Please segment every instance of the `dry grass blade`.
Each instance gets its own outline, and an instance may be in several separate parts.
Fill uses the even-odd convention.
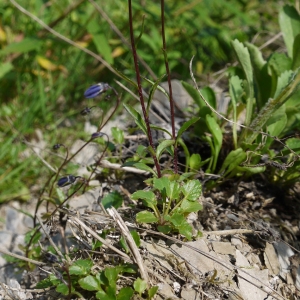
[[[129,262],[133,262],[132,261],[129,256],[118,249],[102,238],[90,228],[86,225],[77,217],[71,216],[69,214],[69,220],[78,226],[81,227],[90,234],[96,239],[102,243],[113,251],[120,255],[124,259]]]
[[[146,282],[149,287],[149,277],[147,272],[144,266],[142,258],[138,249],[128,228],[123,220],[117,211],[114,207],[106,209],[110,215],[111,215],[118,225],[121,231],[121,232],[125,238],[131,251],[133,256],[134,256],[135,260],[139,267],[142,279],[146,281]]]

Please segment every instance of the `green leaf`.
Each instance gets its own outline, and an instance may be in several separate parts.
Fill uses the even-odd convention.
[[[134,286],[135,291],[139,293],[140,297],[141,296],[143,292],[147,289],[147,285],[146,281],[143,280],[139,278],[137,278],[134,282],[133,286]]]
[[[155,286],[151,287],[148,291],[148,299],[152,299],[155,295],[159,288],[158,286]]]
[[[111,284],[116,282],[118,278],[118,269],[114,267],[109,267],[104,270],[104,273],[110,284],[111,286]]]
[[[156,150],[156,155],[158,160],[159,160],[162,154],[166,149],[167,148],[170,146],[174,145],[175,141],[173,140],[165,140],[161,142],[160,142]]]
[[[234,120],[233,129],[233,136],[235,148],[237,148],[237,123],[236,125],[237,119],[237,103],[239,103],[241,99],[244,92],[242,88],[242,80],[237,76],[232,76],[229,81],[229,91],[231,99],[233,111],[233,122]]]
[[[241,43],[237,40],[235,40],[231,42],[238,60],[244,72],[247,81],[248,89],[247,87],[248,92],[245,123],[246,126],[249,126],[252,116],[254,100],[254,91],[253,74],[250,57],[248,49]]]
[[[109,64],[113,64],[113,62],[112,51],[107,39],[106,35],[102,33],[92,33],[92,35],[93,41],[99,54],[103,56],[103,57]]]
[[[70,275],[85,275],[89,274],[91,269],[93,265],[93,263],[90,259],[86,259],[84,260],[80,259],[76,261],[69,267],[69,271]]]
[[[180,138],[183,133],[192,125],[197,122],[200,118],[199,117],[195,117],[193,118],[192,118],[188,121],[187,121],[182,125],[177,134],[176,141]]]
[[[158,225],[157,227],[158,231],[163,233],[166,234],[170,233],[172,229],[172,227],[168,225]]]
[[[287,116],[284,112],[284,114],[280,116],[277,115],[277,120],[270,125],[267,126],[267,130],[270,135],[275,136],[279,136],[284,129],[285,129],[287,122]],[[271,145],[274,141],[274,139],[272,138],[267,138],[271,141],[270,142],[266,142],[265,147]],[[268,120],[267,124],[269,122]],[[285,109],[284,110],[285,112]]]
[[[8,45],[1,50],[0,51],[0,55],[5,55],[13,53],[26,53],[32,51],[36,51],[40,50],[41,44],[42,46],[42,41],[37,39],[29,38],[25,38],[21,41],[16,43],[12,43]]]
[[[236,169],[236,171],[242,173],[246,173],[248,175],[252,175],[261,173],[265,171],[266,169],[266,167],[265,166],[261,167],[251,167],[241,166],[237,166]]]
[[[137,265],[133,264],[125,263],[127,264],[123,264],[119,266],[118,265],[119,271],[119,273],[128,273],[133,274],[137,273]]]
[[[179,233],[183,235],[189,240],[191,239],[192,235],[192,227],[190,226],[181,212],[175,212],[168,220],[170,221],[179,232]]]
[[[113,62],[112,51],[107,38],[107,35],[103,33],[103,29],[99,26],[99,24],[94,17],[88,23],[86,27],[89,34],[90,33],[91,34],[93,42],[95,45],[98,53],[103,56],[103,57],[109,64],[113,64]]]
[[[53,284],[51,280],[49,279],[51,278],[46,278],[38,282],[35,286],[36,289],[45,289],[49,287],[53,286]]]
[[[122,196],[119,192],[115,191],[114,191],[104,196],[101,202],[103,205],[105,209],[113,207],[117,208],[116,209],[122,206],[123,201],[123,197]]]
[[[133,118],[138,127],[142,130],[144,134],[148,136],[147,133],[146,124],[144,120],[140,114],[132,107],[126,104],[123,104],[123,105],[125,108]]]
[[[158,85],[157,84],[156,89],[159,90],[161,92],[169,99],[169,95],[165,89]],[[151,80],[147,78],[143,77],[144,81],[145,80],[152,85],[156,84]]]
[[[133,240],[134,240],[137,247],[140,247],[141,241],[140,242],[140,237],[136,230],[130,230],[131,236],[132,234]]]
[[[164,74],[158,78],[155,82],[151,82],[152,84],[152,86],[149,92],[149,94],[147,106],[147,113],[149,113],[149,111],[153,98],[155,92],[158,86],[158,85],[165,76],[167,74]]]
[[[138,89],[138,87],[137,83],[132,80],[121,72],[112,66],[112,67],[117,74],[123,79],[137,89]]]
[[[289,57],[293,58],[292,57],[293,53],[293,46],[295,37],[300,33],[300,17],[295,7],[290,5],[287,5],[283,6],[279,13],[279,22],[281,30],[283,34],[284,41],[286,45]]]
[[[13,70],[14,66],[9,62],[4,62],[6,63],[0,63],[0,79],[1,79],[8,73],[12,70]]]
[[[217,162],[219,153],[221,149],[222,143],[222,138],[223,138],[221,129],[220,127],[214,118],[209,115],[206,115],[206,123],[213,137],[214,147],[214,157],[213,164],[211,170],[211,172],[214,172],[216,167]]]
[[[226,172],[222,175],[225,176],[228,174],[235,168],[246,160],[247,156],[243,149],[239,148],[238,149],[231,151],[227,156],[219,172],[219,174],[222,174],[226,169]]]
[[[132,297],[134,293],[134,290],[132,288],[128,287],[124,287],[123,289],[122,287],[117,296],[117,300],[130,300]]]
[[[79,285],[84,289],[90,291],[97,291],[102,290],[101,285],[98,279],[94,276],[89,275],[83,278],[78,281]]]
[[[250,126],[254,131],[249,135],[245,138],[244,142],[249,144],[253,142],[258,135],[257,131],[260,131],[263,126],[264,126],[266,122],[279,108],[281,106],[297,91],[300,85],[300,74],[299,70],[294,73],[292,78],[285,88],[281,91],[279,95],[274,99],[270,99],[259,113],[257,117],[253,121]]]
[[[278,79],[277,84],[276,90],[274,96],[274,98],[278,97],[278,96],[281,92],[288,84],[291,80],[293,76],[293,71],[289,70],[290,71],[285,71],[282,73],[280,75]]]
[[[100,300],[116,300],[116,296],[114,295],[109,295],[102,290],[99,290],[96,294],[96,298]]]
[[[214,91],[209,87],[205,87],[200,90],[202,94],[209,104],[216,110],[216,97]],[[206,103],[203,101],[202,99],[202,103]],[[206,107],[206,104],[205,105]]]
[[[126,241],[124,237],[122,235],[119,241],[120,245],[127,254],[131,251],[130,250]]]
[[[153,213],[146,211],[142,211],[136,214],[136,221],[139,223],[154,223],[158,221],[158,219]]]
[[[62,294],[65,295],[69,295],[69,288],[66,284],[62,283],[61,283],[57,285],[56,290],[57,292]],[[74,288],[72,288],[72,291],[74,291]]]
[[[270,57],[267,64],[269,74],[272,75],[273,79],[274,82],[276,83],[277,79],[282,73],[286,71],[290,71],[292,66],[292,61],[285,53],[281,53],[275,52]],[[276,88],[276,84],[275,85],[274,87]],[[275,93],[271,94],[274,95],[274,94]]]
[[[299,34],[295,37],[293,47],[293,54],[292,69],[295,70],[300,67],[300,34]],[[1,75],[0,77],[1,79]]]
[[[117,127],[112,127],[111,130],[114,141],[118,144],[123,144],[124,142],[124,134],[123,130],[122,130]]]
[[[145,164],[140,162],[137,162],[133,164],[136,168],[144,171],[152,173],[156,178],[157,176],[157,175],[155,171],[150,167]]]
[[[148,207],[153,209],[154,210],[157,205],[156,197],[154,193],[151,191],[146,191],[140,190],[132,194],[131,198],[134,200],[142,199],[145,206],[146,205]]]
[[[245,42],[245,44],[248,49],[250,55],[251,61],[254,71],[258,75],[261,70],[266,63],[259,48],[252,44],[248,42]]]
[[[196,153],[198,154],[192,154],[189,161],[189,166],[192,171],[195,170],[193,171],[198,171],[200,169],[201,165],[201,158],[200,154]]]
[[[142,145],[138,145],[137,150],[136,148],[136,153],[141,157],[145,157],[148,152],[148,150],[146,146]]]
[[[297,153],[299,154],[300,152],[300,140],[297,138],[291,138],[287,140],[286,141],[286,145]]]
[[[203,209],[202,205],[197,201],[190,201],[186,199],[185,198],[182,202],[180,207],[184,213],[197,212]]]
[[[186,82],[182,81],[181,80],[182,85],[187,92],[192,98],[198,106],[200,108],[205,107],[206,105],[204,101],[201,98],[198,92],[193,86]]]
[[[154,188],[158,189],[161,192],[163,192],[164,189],[167,195],[171,194],[170,193],[170,180],[166,177],[160,177],[162,178],[158,178],[153,180],[153,184]]]
[[[171,137],[172,137],[172,134],[167,130],[158,126],[151,124],[150,127],[152,129],[165,132],[167,134]]]
[[[256,101],[257,99],[259,109],[261,109],[270,96],[271,94],[271,77],[268,73],[268,69],[266,61],[263,59],[262,54],[258,47],[257,47],[250,43],[246,42],[245,44],[247,47],[249,51],[252,65],[254,73],[254,79],[256,86],[257,93]]]
[[[180,187],[179,183],[175,181],[171,181],[170,184],[169,194],[168,192],[167,195],[168,196],[170,200],[175,200],[179,199],[180,191]]]
[[[186,199],[190,201],[196,201],[201,196],[202,188],[201,184],[199,180],[190,180],[182,186],[182,191]]]

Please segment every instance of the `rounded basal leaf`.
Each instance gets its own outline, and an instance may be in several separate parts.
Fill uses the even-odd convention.
[[[143,212],[139,212],[136,216],[136,221],[140,223],[154,223],[158,221],[158,219],[153,213],[146,211],[141,211]]]
[[[189,165],[192,171],[193,170],[199,170],[201,166],[201,158],[200,154],[196,153],[198,154],[192,154],[189,161]]]
[[[92,261],[88,259],[84,260],[81,259],[76,261],[69,267],[69,271],[70,275],[87,275],[90,271],[93,265],[93,263]]]
[[[203,209],[202,205],[199,202],[195,201],[190,201],[186,199],[184,199],[180,207],[181,208],[183,212],[188,213],[193,212],[197,212]]]
[[[172,227],[168,225],[158,225],[157,227],[158,231],[163,233],[166,234],[170,233],[172,229]]]
[[[155,194],[153,192],[149,191],[137,191],[131,195],[131,198],[134,200],[138,200],[140,199],[149,201],[154,203],[155,201],[156,203]]]
[[[155,295],[158,290],[159,287],[158,286],[155,286],[151,287],[148,291],[149,300],[150,299],[152,299]]]
[[[201,196],[202,188],[201,183],[197,180],[191,180],[189,181],[183,185],[182,189],[183,195],[184,193],[185,198],[191,201],[195,201]]]
[[[138,292],[140,295],[146,290],[147,286],[147,285],[146,281],[143,280],[139,278],[137,278],[134,283],[133,285],[136,292]]]
[[[81,287],[86,290],[91,291],[97,291],[102,290],[100,283],[94,276],[89,275],[84,278],[80,279],[78,282]]]
[[[68,295],[69,293],[69,288],[66,284],[62,283],[61,283],[57,285],[56,290],[58,292],[64,295]]]
[[[158,178],[153,180],[153,184],[154,188],[158,189],[161,193],[164,189],[166,192],[167,196],[169,196],[170,190],[170,180],[166,177],[160,177],[162,178]]]
[[[188,223],[184,216],[183,217],[182,213],[176,212],[169,218],[169,220],[179,232],[179,233],[183,235],[188,239],[190,240],[192,236],[192,228]]]
[[[112,267],[108,268],[106,268],[104,272],[105,275],[109,282],[116,282],[116,281],[118,277],[118,270],[116,268]]]
[[[132,297],[134,293],[134,290],[132,288],[128,287],[125,287],[121,289],[118,294],[116,299],[119,300],[130,300]]]
[[[103,204],[104,208],[109,208],[113,206],[113,207],[117,209],[118,208],[122,206],[123,200],[122,195],[116,191],[114,191],[108,194],[102,199],[101,203]]]

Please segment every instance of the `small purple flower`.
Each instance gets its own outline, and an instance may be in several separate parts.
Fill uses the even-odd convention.
[[[112,88],[106,83],[99,83],[91,86],[86,90],[84,94],[85,98],[93,98],[105,92],[109,89]]]
[[[92,134],[91,137],[93,139],[104,136],[106,134],[104,133],[100,132],[96,132]]]

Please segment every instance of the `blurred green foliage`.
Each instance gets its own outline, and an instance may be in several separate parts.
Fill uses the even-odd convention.
[[[0,54],[1,58],[0,71],[0,143],[0,190],[4,191],[0,197],[0,202],[14,198],[26,199],[27,187],[33,185],[46,170],[34,155],[23,155],[27,146],[21,143],[24,136],[29,140],[33,140],[35,128],[41,129],[47,144],[53,144],[67,136],[70,143],[78,134],[83,125],[79,121],[77,112],[89,104],[82,97],[83,90],[92,83],[102,81],[110,83],[117,77],[93,58],[62,41],[45,30],[34,20],[20,12],[7,0],[0,2]],[[196,55],[196,67],[195,74],[199,75],[217,70],[233,59],[233,51],[230,45],[230,40],[250,41],[258,32],[257,39],[264,41],[268,39],[270,33],[279,32],[276,15],[279,5],[278,1],[244,1],[179,0],[166,2],[166,29],[168,57],[173,78],[189,79],[188,63],[192,55]],[[96,1],[103,11],[101,15],[89,1],[79,1],[64,0],[48,2],[41,0],[19,0],[18,3],[58,32],[79,44],[101,55],[105,60],[130,78],[134,78],[135,74],[132,61],[132,56],[126,43],[129,39],[127,7],[127,1]],[[134,6],[134,28],[136,37],[141,33],[143,20],[145,15],[143,34],[137,46],[139,55],[158,78],[164,71],[163,54],[161,48],[160,23],[160,6],[158,1],[135,1]],[[113,30],[103,12],[108,16],[123,35],[123,39]],[[148,71],[140,63],[143,75],[149,77]]]

